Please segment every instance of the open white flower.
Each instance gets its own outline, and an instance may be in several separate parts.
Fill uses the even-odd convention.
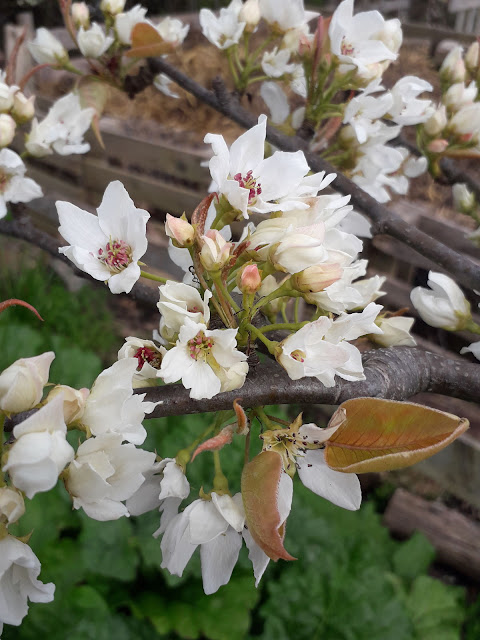
[[[175,46],[181,45],[189,31],[190,25],[182,23],[179,19],[168,16],[158,23],[153,25],[164,41],[168,42]]]
[[[126,502],[126,506],[130,514],[136,516],[159,508],[162,513],[160,527],[155,533],[155,537],[164,532],[171,519],[178,513],[178,508],[183,499],[187,498],[190,492],[190,486],[183,470],[173,458],[167,458],[155,463],[147,471],[143,472],[145,478],[144,482],[139,488]]]
[[[142,6],[137,4],[128,11],[116,14],[114,26],[118,38],[122,44],[131,44],[131,33],[134,26],[141,22],[146,22],[145,17],[148,10]]]
[[[292,73],[295,67],[295,64],[289,64],[290,55],[290,51],[286,49],[278,50],[278,47],[264,53],[261,63],[262,69],[267,76],[274,78],[279,78],[286,74]]]
[[[337,8],[332,16],[329,28],[329,35],[332,53],[336,56],[341,64],[340,71],[346,71],[356,67],[360,75],[370,79],[381,74],[384,68],[378,67],[378,72],[372,73],[372,67],[381,63],[388,62],[396,59],[396,53],[389,48],[380,38],[386,23],[382,15],[377,11],[367,11],[353,16],[354,0],[343,0]]]
[[[66,440],[66,427],[63,415],[63,397],[59,395],[46,405],[14,428],[13,434],[16,439],[8,453],[7,461],[2,470],[8,472],[15,487],[23,491],[31,499],[36,493],[51,490],[55,485],[59,475],[67,463],[73,459],[74,450]]]
[[[90,438],[81,444],[74,459],[68,468],[66,474],[66,488],[72,496],[74,509],[82,508],[90,518],[101,521],[113,520],[130,515],[123,502],[132,496],[144,482],[145,478],[143,474],[151,467],[155,458],[155,453],[136,448],[133,444],[122,444],[122,436],[115,433],[106,433],[95,438]]]
[[[160,335],[165,339],[171,342],[175,340],[186,318],[190,318],[194,322],[208,324],[210,317],[209,301],[212,296],[211,291],[205,290],[203,300],[199,292],[195,287],[185,284],[172,281],[167,281],[167,283],[159,287],[160,299],[157,306],[161,314],[160,327]]]
[[[242,0],[232,0],[228,7],[220,9],[218,17],[210,10],[204,8],[200,10],[199,17],[203,35],[214,45],[220,49],[227,49],[233,45],[238,43],[245,29],[246,23],[240,19],[240,12],[242,8]]]
[[[205,324],[193,322],[188,316],[180,330],[176,346],[167,352],[163,359],[159,375],[166,383],[172,383],[181,379],[185,388],[191,389],[190,397],[196,399],[211,398],[222,391],[227,391],[239,388],[243,385],[248,371],[247,356],[236,349],[236,339],[237,329],[208,330]]]
[[[243,134],[228,148],[222,135],[206,134],[204,141],[211,144],[214,154],[209,163],[210,172],[215,185],[215,190],[227,198],[230,204],[247,219],[249,212],[266,213],[273,211],[286,211],[294,209],[305,209],[309,206],[300,200],[305,197],[313,196],[333,181],[335,174],[325,175],[324,171],[310,176],[308,164],[302,151],[292,153],[278,151],[268,158],[264,159],[264,147],[266,132],[266,115],[260,115],[258,124]]]
[[[20,156],[10,149],[0,149],[0,219],[4,217],[7,213],[7,203],[28,202],[32,200],[43,196],[43,192],[40,186],[32,179],[25,177],[26,168]]]
[[[414,288],[411,293],[411,301],[423,320],[431,326],[453,331],[462,329],[471,317],[470,304],[457,284],[449,277],[443,274],[430,271],[428,275],[428,285],[430,289],[419,287]]]
[[[393,98],[393,104],[389,111],[391,117],[397,124],[406,125],[414,125],[425,122],[432,116],[435,110],[431,100],[425,99],[418,99],[418,95],[427,91],[429,92],[434,91],[432,85],[423,79],[413,76],[404,76],[391,88],[391,94]]]
[[[41,568],[40,562],[30,547],[11,535],[7,536],[0,540],[0,635],[4,624],[19,626],[28,612],[28,601],[44,603],[51,602],[54,597],[55,585],[52,583],[44,584],[38,578]]]
[[[56,355],[52,352],[47,352],[41,355],[17,360],[0,374],[0,410],[10,413],[19,413],[33,408],[42,398],[44,388],[48,381],[50,366]]]
[[[319,15],[318,12],[305,11],[303,0],[260,0],[259,4],[262,17],[280,31],[285,32],[293,29],[297,29],[301,28],[311,20]]]
[[[166,352],[166,348],[162,346],[158,347],[153,341],[140,339],[140,338],[130,336],[125,339],[125,343],[118,352],[118,360],[126,358],[135,358],[138,363],[136,371],[133,378],[143,383],[148,379],[155,378],[160,367],[162,359]]]
[[[138,362],[136,358],[124,358],[116,362],[97,377],[85,404],[85,408],[81,419],[82,423],[90,429],[91,433],[97,436],[108,433],[120,434],[124,440],[137,444],[142,444],[146,437],[146,431],[142,424],[146,413],[151,413],[157,404],[150,402],[144,402],[145,394],[133,394],[132,380],[137,371]]]
[[[87,57],[97,58],[104,54],[114,41],[113,36],[107,36],[100,25],[97,23],[93,23],[89,29],[80,28],[77,35],[78,46],[82,54]]]
[[[95,112],[93,108],[82,108],[78,94],[69,93],[56,101],[49,111],[46,117],[39,123],[36,118],[32,122],[31,130],[26,139],[25,147],[30,154],[36,157],[42,157],[53,153],[53,151],[61,155],[80,154],[85,153],[90,150],[90,144],[83,141],[83,137],[90,125]]]
[[[115,181],[109,184],[106,190],[96,216],[68,202],[58,201],[56,204],[60,222],[59,232],[70,245],[58,250],[64,254],[80,269],[88,273],[95,279],[108,282],[111,293],[130,292],[135,283],[140,278],[140,267],[137,262],[147,250],[146,223],[150,216],[145,210],[136,208],[121,182]]]
[[[190,504],[184,511],[173,518],[168,524],[161,543],[162,555],[162,568],[166,568],[171,574],[181,576],[188,562],[199,545],[202,570],[203,587],[206,595],[215,593],[220,587],[228,582],[237,561],[242,542],[242,534],[245,518],[241,496],[239,493],[232,497],[227,494],[222,495],[212,492],[210,501],[199,499]]]

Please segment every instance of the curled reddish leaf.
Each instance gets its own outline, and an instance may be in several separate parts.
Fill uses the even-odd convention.
[[[147,23],[138,23],[133,28],[131,34],[131,39],[132,45],[131,49],[126,52],[126,57],[156,57],[173,51],[174,47],[171,43],[166,42],[155,28]]]
[[[263,451],[250,461],[243,469],[241,484],[241,489],[247,524],[251,535],[257,544],[272,560],[276,561],[281,558],[285,560],[296,560],[286,550],[283,545],[286,518],[289,512],[291,503],[292,479],[284,472],[282,458],[278,453],[271,451]]]
[[[196,449],[192,456],[191,461],[193,461],[197,455],[204,451],[214,451],[222,449],[226,444],[231,444],[236,425],[227,425],[215,436],[205,441],[200,445]]]
[[[196,230],[198,235],[204,235],[205,226],[205,222],[207,217],[209,208],[214,198],[217,197],[217,193],[215,192],[205,197],[197,206],[194,211],[191,218],[191,225],[197,225]]]
[[[239,399],[235,399],[233,403],[233,407],[237,418],[237,428],[236,432],[240,435],[246,435],[249,430],[249,422],[245,412],[239,403]]]
[[[358,398],[345,401],[333,416],[330,424],[338,427],[326,442],[325,459],[330,468],[339,471],[352,473],[375,472],[403,468],[430,457],[445,447],[468,429],[469,421],[435,409],[412,403],[373,398]]]
[[[18,299],[10,299],[0,303],[0,313],[4,311],[7,308],[11,306],[22,306],[28,309],[34,313],[42,322],[43,319],[38,312],[33,306],[26,302]]]

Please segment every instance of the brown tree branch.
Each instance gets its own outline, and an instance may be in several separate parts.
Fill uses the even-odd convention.
[[[351,195],[351,203],[371,219],[373,234],[386,234],[399,240],[412,248],[420,254],[430,259],[448,272],[461,284],[471,289],[480,289],[480,266],[405,221],[399,216],[378,202],[345,176],[337,171],[333,166],[310,151],[307,142],[297,136],[288,137],[271,126],[267,126],[267,139],[278,148],[285,151],[303,151],[312,170],[316,172],[322,171],[337,173],[335,188],[341,193]],[[127,77],[125,88],[132,97],[151,83],[151,78],[159,73],[165,73],[180,86],[202,101],[247,129],[257,124],[255,116],[246,110],[228,93],[222,80],[216,78],[213,84],[214,90],[210,92],[162,58],[149,58],[144,73],[145,77],[142,83],[142,72],[131,81]]]
[[[210,399],[192,400],[187,390],[180,384],[149,388],[137,389],[136,393],[146,393],[146,400],[160,403],[149,417],[159,417],[231,409],[234,400],[239,397],[244,408],[277,404],[326,404],[337,405],[351,398],[360,397],[375,397],[399,400],[405,400],[421,392],[438,393],[474,402],[479,400],[480,378],[480,365],[446,359],[442,356],[416,348],[398,347],[368,351],[363,358],[366,381],[350,382],[337,378],[335,387],[327,388],[313,377],[292,381],[276,362],[267,361],[252,369],[241,389],[217,395]]]

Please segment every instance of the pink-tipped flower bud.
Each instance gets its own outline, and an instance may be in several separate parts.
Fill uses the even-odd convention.
[[[237,285],[242,293],[253,294],[257,292],[261,286],[262,282],[261,273],[255,263],[250,265],[246,265],[239,273],[237,277]]]
[[[2,113],[4,114],[0,114],[0,148],[7,146],[11,143],[15,135],[16,124],[13,118],[10,115]]]
[[[222,268],[230,258],[230,251],[233,245],[225,240],[221,234],[216,230],[210,230],[202,237],[203,245],[200,254],[200,260],[202,264],[207,271],[220,271]]]
[[[187,221],[185,214],[178,218],[167,213],[165,227],[166,235],[172,239],[174,245],[181,248],[189,247],[193,244],[195,233],[194,227]]]
[[[316,293],[322,291],[329,286],[341,278],[343,270],[339,263],[326,263],[310,267],[292,276],[292,286],[299,291],[306,293]]]
[[[74,2],[71,6],[71,13],[73,21],[77,29],[81,27],[85,29],[89,28],[90,22],[90,14],[88,6],[85,2]]]
[[[448,148],[449,144],[448,140],[442,139],[438,139],[431,141],[427,146],[427,150],[432,153],[442,153]]]

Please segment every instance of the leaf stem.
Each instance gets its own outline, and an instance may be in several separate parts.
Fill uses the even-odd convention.
[[[160,282],[165,283],[169,280],[168,279],[157,275],[146,272],[142,270],[140,272],[141,277],[143,277],[151,280]]]

